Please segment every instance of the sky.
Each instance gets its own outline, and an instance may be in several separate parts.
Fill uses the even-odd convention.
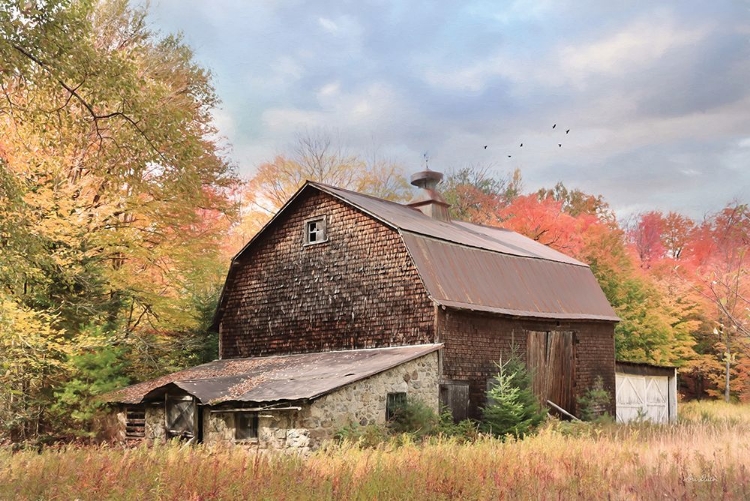
[[[260,164],[288,150],[300,134],[322,131],[339,139],[348,152],[387,159],[403,165],[406,175],[423,169],[426,151],[430,169],[446,172],[466,166],[485,167],[500,177],[520,168],[526,192],[558,183],[603,197],[622,219],[649,210],[676,211],[698,220],[731,202],[750,203],[750,0],[698,0],[605,2],[600,0],[434,1],[339,0],[150,0],[150,28],[166,33],[182,32],[198,63],[211,70],[222,105],[215,113],[216,125],[232,146],[231,157],[242,175],[249,178]]]

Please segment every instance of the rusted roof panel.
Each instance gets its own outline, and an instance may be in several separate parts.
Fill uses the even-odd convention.
[[[618,321],[617,316],[607,300],[590,269],[585,266],[499,253],[455,244],[402,231],[402,236],[430,295],[437,303],[448,307],[529,317]]]
[[[456,221],[442,221],[431,218],[410,207],[358,193],[318,183],[308,183],[337,198],[344,200],[397,229],[467,246],[511,255],[541,259],[584,266],[585,264],[557,251],[512,231],[500,228],[496,228]]]
[[[374,375],[440,349],[442,344],[427,344],[423,345],[277,356],[219,360],[128,387],[108,395],[107,402],[134,404],[157,398],[172,387],[177,387],[196,397],[203,404],[229,401],[240,402],[270,402],[284,400],[313,399],[351,383]]]

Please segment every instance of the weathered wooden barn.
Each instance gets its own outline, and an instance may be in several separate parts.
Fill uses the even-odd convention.
[[[435,375],[420,374],[416,389],[410,370],[382,366],[379,374],[390,371],[407,384],[404,391],[382,391],[369,397],[377,401],[378,410],[371,422],[384,422],[389,401],[407,394],[423,400],[437,409],[438,401],[451,408],[455,418],[479,417],[489,378],[496,373],[496,362],[514,350],[525,358],[534,376],[535,391],[542,401],[548,399],[574,414],[578,412],[576,398],[592,387],[598,375],[612,397],[608,413],[615,415],[615,363],[614,326],[618,319],[587,265],[509,230],[450,220],[447,205],[435,188],[442,175],[430,170],[412,175],[412,183],[421,189],[411,204],[403,205],[315,182],[307,182],[233,259],[213,323],[219,334],[220,360],[211,364],[251,363],[295,355],[320,356],[324,353],[352,354],[396,347],[430,350],[424,357],[434,360]],[[174,375],[127,390],[127,398],[112,399],[126,405],[167,409],[171,398],[182,398],[192,406],[193,435],[208,439],[206,413],[220,414],[218,404],[265,416],[274,408],[293,407],[286,430],[306,430],[303,407],[321,396],[284,393],[296,379],[275,379],[264,400],[251,396],[258,379],[247,378],[239,385],[244,392],[228,389],[222,370],[211,376],[211,366],[199,386],[220,388],[215,400],[190,390],[189,375]],[[357,401],[337,404],[337,423],[357,421]],[[342,375],[341,384],[347,381],[340,359],[328,358],[326,370]],[[314,433],[316,441],[330,435],[330,428]],[[346,390],[346,384],[328,391]]]

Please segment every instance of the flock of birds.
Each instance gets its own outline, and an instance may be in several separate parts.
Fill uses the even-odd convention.
[[[552,125],[552,130],[556,129],[557,125],[556,123]],[[571,129],[564,130],[566,135],[569,134]],[[519,146],[519,147],[523,147],[525,143],[521,142]],[[558,147],[562,148],[562,143],[558,143]],[[488,147],[488,145],[484,145],[484,146],[485,151]],[[511,158],[513,156],[509,154],[507,158]]]

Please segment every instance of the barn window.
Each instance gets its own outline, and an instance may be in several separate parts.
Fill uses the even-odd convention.
[[[402,408],[406,405],[407,400],[407,396],[405,392],[395,392],[393,393],[388,393],[386,401],[386,421],[390,421],[398,412]]]
[[[305,244],[312,244],[321,243],[327,241],[326,225],[326,221],[324,217],[313,219],[305,221]]]
[[[240,412],[235,414],[235,440],[240,441],[250,441],[258,438],[258,414],[254,412]]]

